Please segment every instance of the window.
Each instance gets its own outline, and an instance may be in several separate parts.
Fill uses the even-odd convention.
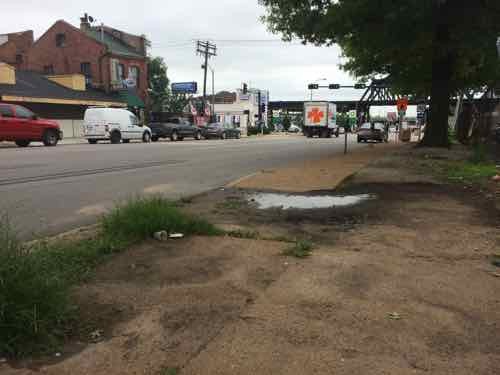
[[[43,71],[44,69],[44,74],[47,75],[53,75],[54,73],[54,69],[53,65],[46,65],[45,67],[44,65]]]
[[[34,117],[34,113],[27,109],[23,107],[15,105],[16,115],[16,117],[20,118],[29,119],[33,118]]]
[[[0,105],[0,116],[5,117],[11,118],[14,117],[14,114],[11,106],[9,105]]]
[[[130,115],[130,120],[132,124],[132,125],[137,126],[139,125],[139,122],[136,116],[134,115]]]
[[[81,74],[82,74],[87,78],[91,78],[92,76],[91,68],[91,64],[88,62],[85,62],[81,63]]]
[[[17,54],[16,57],[16,64],[20,65],[21,64],[23,63],[23,55],[21,54]]]
[[[129,78],[131,78],[135,81],[136,87],[139,87],[140,85],[140,79],[139,74],[140,76],[140,71],[138,67],[134,66],[129,68]]]
[[[66,35],[62,33],[58,33],[60,34],[56,34],[56,47],[62,48],[60,47],[65,47],[66,43]]]
[[[119,81],[123,81],[125,78],[125,69],[123,64],[118,64],[117,67],[117,80]]]

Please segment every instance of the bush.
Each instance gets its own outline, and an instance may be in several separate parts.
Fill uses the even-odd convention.
[[[193,218],[181,213],[174,203],[162,198],[138,198],[118,207],[101,220],[101,229],[95,238],[73,242],[41,242],[31,248],[24,247],[16,238],[7,220],[0,221],[0,356],[19,357],[27,355],[47,353],[56,350],[64,337],[71,322],[76,316],[76,311],[71,307],[69,291],[72,286],[90,277],[97,266],[105,261],[113,254],[124,250],[133,243],[150,237],[156,231],[165,230],[187,234],[216,235],[222,233],[212,225],[200,218]]]

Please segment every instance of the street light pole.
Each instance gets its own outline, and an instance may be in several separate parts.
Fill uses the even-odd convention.
[[[327,78],[320,78],[316,80],[312,83],[317,83],[321,81],[327,81]],[[313,100],[313,91],[311,88],[310,99],[312,102]]]
[[[215,122],[215,83],[214,85],[215,79],[215,72],[213,68],[211,66],[210,68],[212,75],[212,121]]]

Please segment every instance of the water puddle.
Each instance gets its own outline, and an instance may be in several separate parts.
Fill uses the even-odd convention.
[[[355,195],[337,196],[316,196],[294,195],[289,195],[274,193],[259,193],[248,196],[248,200],[257,204],[259,209],[280,208],[287,210],[288,209],[316,209],[325,208],[344,207],[356,205],[368,200],[375,199],[375,196],[368,194]]]

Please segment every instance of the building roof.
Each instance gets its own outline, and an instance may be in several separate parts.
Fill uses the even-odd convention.
[[[143,59],[146,57],[137,52],[134,48],[128,45],[119,39],[115,37],[108,32],[104,29],[102,33],[99,27],[95,27],[84,31],[84,33],[92,38],[97,41],[106,45],[111,53],[122,56],[127,57]]]
[[[26,71],[16,71],[16,85],[0,84],[0,96],[4,101],[6,97],[48,99],[56,101],[61,100],[65,101],[69,104],[94,105],[99,105],[99,103],[109,103],[125,104],[126,102],[118,95],[112,95],[93,89],[88,89],[85,91],[79,91],[73,90],[58,84],[50,80],[44,76],[38,73]],[[43,101],[49,103],[51,101]]]

